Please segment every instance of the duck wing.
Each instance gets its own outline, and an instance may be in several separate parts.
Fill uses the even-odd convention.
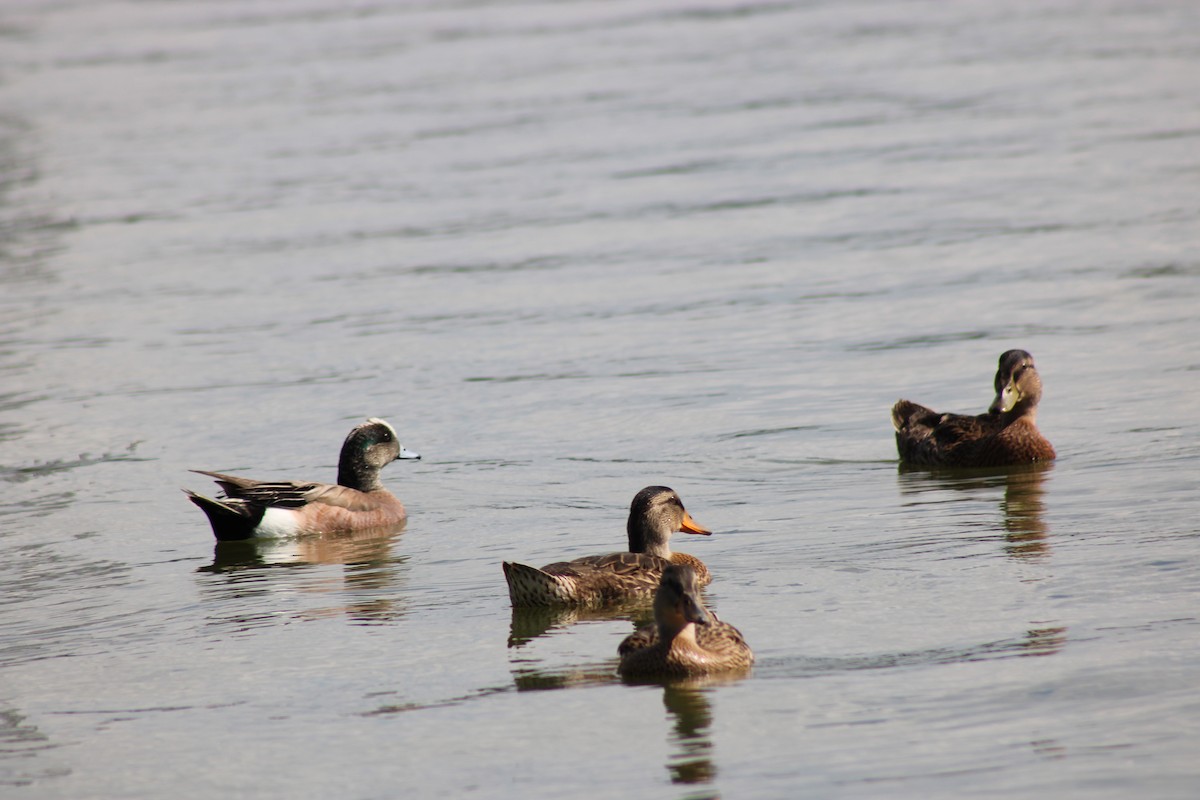
[[[361,503],[362,492],[346,487],[315,482],[277,481],[263,481],[201,470],[191,470],[212,478],[220,487],[227,498],[242,500],[254,505],[285,508],[299,508],[315,502],[357,510],[356,504]]]
[[[555,575],[583,578],[605,575],[617,578],[628,578],[649,577],[652,584],[657,587],[662,572],[671,562],[667,559],[644,553],[619,552],[608,554],[584,557],[565,562],[557,562],[541,567],[542,571]]]
[[[892,418],[896,433],[897,448],[902,460],[913,464],[934,466],[953,465],[956,461],[955,452],[965,445],[970,446],[994,436],[1004,428],[1003,418],[1000,414],[989,412],[977,415],[941,413],[907,400],[900,400],[892,408]]]

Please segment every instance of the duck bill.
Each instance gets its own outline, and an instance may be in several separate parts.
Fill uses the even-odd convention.
[[[689,592],[682,597],[682,611],[684,617],[688,622],[705,625],[710,623],[710,617],[706,609],[692,593]]]
[[[686,533],[704,535],[711,535],[712,531],[700,525],[691,517],[690,513],[685,511],[680,530]]]
[[[420,454],[401,447],[399,455],[397,456],[397,460],[406,460],[410,459],[415,460],[420,460],[421,458]]]
[[[989,413],[1005,413],[1011,410],[1016,404],[1020,396],[1015,384],[1010,380],[1001,390],[996,397],[989,409]]]

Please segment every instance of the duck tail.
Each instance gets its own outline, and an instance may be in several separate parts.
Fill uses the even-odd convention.
[[[919,410],[924,410],[920,406],[910,401],[901,399],[896,402],[891,410],[891,416],[894,429],[898,432],[902,431],[907,428],[913,413]]]
[[[246,503],[232,500],[218,501],[185,489],[185,493],[193,503],[205,512],[217,541],[247,540],[254,537],[255,529],[262,517],[262,509],[253,507]]]
[[[574,583],[570,578],[551,574],[539,569],[515,562],[503,562],[502,566],[508,585],[511,602],[514,607],[547,606],[572,603],[576,601]]]

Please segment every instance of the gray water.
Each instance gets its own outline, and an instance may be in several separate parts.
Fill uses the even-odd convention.
[[[450,3],[7,0],[0,14],[0,783],[8,797],[384,798],[985,797],[1191,798],[1200,794],[1200,662],[1197,658],[1200,452],[1200,13],[1192,2],[667,2]],[[627,686],[615,678],[616,650],[632,615],[512,615],[499,565],[506,558],[534,564],[621,548],[629,499],[644,485],[671,485],[714,537],[677,537],[716,574],[707,602],[743,631],[759,659],[749,677],[692,686]],[[216,550],[206,521],[178,490],[212,488],[192,467],[270,478],[333,479],[340,440],[365,416],[387,417],[424,460],[391,464],[383,478],[410,507],[408,528],[391,536],[278,542]],[[947,475],[899,470],[887,410],[901,395],[949,411],[984,409],[998,354],[1014,346],[1034,353],[1047,388],[1038,422],[1061,456],[1046,469]]]

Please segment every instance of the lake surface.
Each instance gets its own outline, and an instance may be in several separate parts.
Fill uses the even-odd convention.
[[[0,9],[0,792],[11,797],[1194,798],[1200,793],[1200,15],[1192,2],[682,2],[454,3],[9,0]],[[615,677],[616,649],[637,615],[512,614],[499,562],[542,563],[622,548],[628,503],[647,484],[671,485],[713,537],[676,537],[715,573],[706,601],[745,634],[759,660],[746,678],[680,686],[628,686]],[[366,416],[386,417],[423,460],[391,464],[382,477],[410,507],[408,528],[391,534],[215,547],[206,521],[179,490],[213,488],[190,467],[265,477],[333,480],[341,439]],[[1034,353],[1046,387],[1038,422],[1060,454],[1047,468],[944,475],[898,468],[888,409],[901,395],[946,411],[983,411],[999,353],[1018,346]]]

